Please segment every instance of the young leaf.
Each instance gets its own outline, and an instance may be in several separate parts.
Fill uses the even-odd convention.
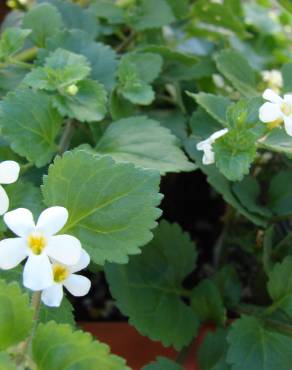
[[[166,346],[172,345],[177,349],[189,343],[196,334],[198,327],[198,319],[192,310],[180,299],[184,294],[182,283],[183,279],[195,268],[196,258],[196,251],[188,235],[181,230],[179,226],[175,224],[171,225],[163,221],[155,231],[154,238],[144,249],[141,256],[132,257],[127,265],[107,264],[105,268],[107,281],[109,282],[111,293],[117,301],[117,305],[123,313],[129,317],[129,321],[143,334],[154,340],[160,340]]]
[[[187,158],[180,148],[178,140],[172,135],[168,129],[160,126],[158,122],[144,117],[130,117],[132,118],[123,119],[113,123],[109,126],[101,138],[96,147],[97,152],[101,154],[107,154],[113,157],[116,162],[131,162],[143,168],[147,168],[159,170],[163,174],[166,172],[190,171],[196,168]]]
[[[292,257],[289,256],[284,259],[284,261],[275,265],[273,269],[269,275],[268,290],[271,297],[278,307],[284,311],[288,316],[292,318],[292,279],[291,275],[292,263]]]
[[[25,40],[27,37],[31,32],[30,30],[26,30],[14,27],[10,27],[5,29],[1,36],[0,43],[0,60],[2,60],[3,61],[12,56],[23,47]]]
[[[46,50],[52,51],[58,48],[62,48],[77,54],[83,54],[91,64],[91,78],[96,80],[103,84],[108,90],[113,88],[115,81],[117,65],[117,56],[113,49],[107,45],[101,44],[103,43],[93,41],[88,38],[88,33],[76,30],[59,32],[57,35],[49,39],[46,46]]]
[[[131,164],[116,164],[108,157],[100,158],[82,150],[73,152],[67,152],[62,158],[56,157],[54,164],[50,166],[48,175],[44,179],[43,192],[45,203],[49,205],[57,205],[67,207],[69,214],[69,219],[62,231],[76,236],[91,256],[95,263],[102,264],[107,261],[125,264],[128,260],[128,255],[140,253],[140,247],[148,242],[152,237],[151,229],[157,225],[155,221],[160,215],[160,210],[156,208],[162,196],[158,193],[159,179],[159,173],[155,171],[137,169]]]
[[[47,3],[43,3],[34,7],[28,12],[24,15],[22,24],[23,28],[32,30],[30,38],[35,45],[39,47],[44,47],[47,38],[55,34],[63,28],[63,23],[61,15],[55,7]]]
[[[123,359],[110,353],[110,349],[107,345],[92,339],[90,334],[79,331],[73,331],[69,325],[59,325],[53,322],[45,324],[40,324],[37,329],[32,344],[32,355],[38,369],[42,370],[71,369],[75,368],[79,370],[130,370],[126,365]]]
[[[241,53],[233,50],[222,50],[216,57],[216,64],[218,69],[232,84],[242,95],[248,97],[257,95],[256,86],[256,76],[255,72]]]
[[[9,93],[6,98],[1,102],[0,123],[3,137],[10,143],[13,150],[20,155],[25,156],[28,161],[34,162],[37,167],[43,166],[49,162],[54,154],[57,150],[57,146],[55,140],[61,126],[62,118],[56,110],[52,107],[50,97],[41,92],[36,92],[29,89],[22,89]]]
[[[142,31],[148,29],[154,28],[158,28],[168,24],[175,20],[172,10],[166,0],[141,0],[137,5],[135,9],[133,9],[130,18],[129,16],[129,21],[137,31]]]
[[[23,294],[18,284],[16,283],[7,284],[2,280],[0,280],[0,350],[4,350],[21,342],[29,335],[33,324],[33,312],[29,304],[29,298],[27,294]]]
[[[162,66],[162,59],[159,55],[151,53],[130,53],[123,56],[119,65],[118,74],[119,84],[118,89],[123,96],[130,101],[135,104],[148,105],[154,100],[154,92],[149,84],[158,76]]]
[[[154,362],[142,368],[142,370],[183,370],[183,368],[175,362],[167,358],[159,357],[158,357],[156,362],[154,364]]]
[[[209,279],[205,279],[200,282],[192,291],[191,300],[191,306],[198,318],[202,321],[212,321],[219,325],[225,324],[226,318],[226,311],[219,291],[215,284]]]
[[[71,118],[75,118],[81,122],[94,122],[101,121],[105,116],[107,109],[106,105],[107,101],[107,94],[105,89],[103,85],[93,80],[84,80],[77,83],[76,86],[78,91],[77,91],[76,95],[71,95],[66,91],[59,95],[54,96],[53,100],[53,104],[63,116],[67,116]]]
[[[73,53],[63,49],[57,49],[48,56],[45,61],[44,67],[38,67],[30,72],[24,79],[25,84],[36,89],[44,89],[50,91],[58,90],[62,91],[67,87],[87,77],[90,72],[89,64],[87,60],[84,56]]]
[[[232,324],[230,332],[227,339],[230,346],[227,355],[227,360],[230,365],[232,365],[232,370],[245,370],[250,369],[273,370],[288,370],[292,361],[292,353],[290,350],[292,343],[292,338],[268,329],[264,327],[260,321],[253,317],[243,316],[242,318],[237,320]]]
[[[192,98],[209,114],[216,120],[226,126],[226,120],[227,108],[230,106],[231,102],[228,98],[218,95],[209,94],[205,93],[194,94],[189,92],[186,93]]]

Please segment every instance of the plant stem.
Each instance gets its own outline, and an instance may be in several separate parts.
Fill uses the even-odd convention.
[[[116,51],[118,53],[120,53],[129,46],[134,39],[136,35],[136,33],[132,30],[129,35],[128,37],[127,37],[117,46]]]
[[[59,154],[63,154],[69,147],[71,139],[73,135],[74,129],[75,128],[72,120],[68,120],[65,127],[63,134],[60,140],[59,147]]]
[[[41,305],[41,291],[38,291],[33,293],[31,301],[31,305],[34,311],[33,318],[33,325],[30,336],[27,338],[23,344],[20,356],[16,359],[17,366],[18,365],[19,365],[26,361],[30,346],[36,330],[38,324]]]
[[[175,362],[181,365],[185,365],[184,364],[187,358],[189,353],[192,348],[193,341],[191,341],[190,344],[182,348],[178,353],[175,361],[177,361]]]

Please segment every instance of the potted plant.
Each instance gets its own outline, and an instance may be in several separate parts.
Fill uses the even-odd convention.
[[[9,10],[2,23],[0,42],[0,215],[0,368],[4,370],[126,370],[130,368],[148,370],[259,370],[287,370],[291,369],[292,293],[291,220],[292,210],[291,173],[292,133],[292,68],[290,47],[292,11],[289,1],[123,0],[8,0]],[[101,319],[93,299],[101,291],[103,316],[111,321],[118,317],[118,324],[92,323],[94,316]]]

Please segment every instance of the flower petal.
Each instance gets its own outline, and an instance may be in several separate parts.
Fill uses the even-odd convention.
[[[55,284],[50,287],[43,290],[41,297],[42,302],[46,305],[50,307],[59,307],[61,304],[63,297],[63,288],[62,284]]]
[[[10,184],[16,182],[18,178],[20,170],[20,167],[18,163],[14,161],[4,161],[0,163],[0,184]]]
[[[83,249],[81,249],[81,254],[78,263],[70,267],[70,271],[73,273],[77,272],[84,269],[89,265],[90,261],[90,257],[88,253]]]
[[[215,142],[215,140],[223,136],[224,135],[228,132],[228,129],[226,128],[218,131],[217,131],[211,135],[209,139],[210,139],[211,143],[211,144]]]
[[[279,105],[272,103],[266,102],[260,107],[259,112],[259,119],[263,122],[271,122],[275,121],[283,116],[280,109]]]
[[[292,94],[285,94],[284,97],[284,102],[289,104],[292,105]]]
[[[286,132],[289,136],[292,136],[292,115],[287,117],[284,117],[284,124]]]
[[[48,244],[46,250],[47,255],[53,259],[63,264],[68,265],[73,265],[77,264],[80,258],[81,252],[81,245],[80,241],[76,238],[70,235],[57,235],[52,237],[48,240]]]
[[[8,238],[10,239],[5,239],[0,242],[0,268],[5,269],[3,270],[11,269],[15,267],[27,257],[27,252],[26,245],[22,238]]]
[[[23,284],[25,287],[35,291],[46,289],[54,284],[52,268],[48,257],[44,254],[42,255],[33,255],[29,256],[24,268],[23,275]]]
[[[211,144],[210,138],[207,139],[200,142],[196,145],[197,150],[205,150],[205,148],[210,146]]]
[[[202,160],[202,163],[205,165],[209,165],[215,163],[215,155],[211,147],[210,148],[205,150],[204,153]]]
[[[49,236],[56,234],[57,232],[61,230],[66,223],[68,218],[68,212],[65,207],[54,206],[56,207],[51,207],[43,211],[40,215],[36,225],[37,229],[41,231],[45,234]]]
[[[27,237],[27,236],[31,231],[35,229],[35,226],[32,213],[27,209],[23,208],[19,208],[17,209],[9,212],[4,215],[4,221],[10,230],[11,230],[17,235],[23,237]]]
[[[86,295],[89,291],[91,286],[91,283],[89,279],[81,275],[72,274],[65,280],[64,285],[69,292],[74,296],[78,297]]]
[[[279,104],[283,102],[283,99],[271,89],[266,89],[262,95],[264,99],[269,101],[273,103]]]
[[[6,192],[2,186],[0,184],[0,215],[2,215],[7,212],[7,211],[9,207],[9,199]]]

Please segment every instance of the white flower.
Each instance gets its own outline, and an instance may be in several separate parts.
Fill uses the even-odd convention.
[[[81,251],[81,245],[78,239],[69,235],[54,235],[66,224],[68,217],[68,213],[66,209],[62,207],[52,207],[42,211],[35,226],[32,213],[29,210],[22,208],[9,212],[4,215],[4,220],[6,224],[18,237],[14,238],[5,239],[0,242],[0,268],[5,269],[10,269],[15,267],[28,256],[23,273],[23,283],[25,287],[35,291],[42,290],[50,286],[54,283],[54,279],[50,259],[68,265],[73,265],[77,263],[80,257]]]
[[[89,265],[90,259],[89,255],[82,248],[80,258],[77,264],[72,266],[67,266],[63,264],[57,263],[53,263],[52,269],[53,269],[54,282],[53,285],[43,290],[41,297],[44,304],[51,307],[56,307],[60,306],[63,296],[63,286],[73,295],[78,297],[86,295],[90,291],[91,283],[89,279],[81,275],[75,274],[77,272],[85,268]]]
[[[284,87],[283,86],[283,80],[281,72],[277,70],[273,70],[269,71],[267,70],[261,72],[263,80],[267,83],[268,87],[270,88],[277,93],[279,92],[280,88]]]
[[[215,160],[215,155],[212,148],[212,144],[219,138],[224,135],[228,132],[227,128],[214,132],[208,139],[207,139],[198,143],[197,146],[197,150],[201,150],[205,152],[204,153],[202,161],[204,165],[214,164]]]
[[[286,94],[283,98],[270,89],[264,90],[263,98],[269,101],[265,103],[260,107],[259,113],[259,117],[262,122],[269,123],[271,128],[275,127],[280,124],[284,121],[285,129],[288,135],[292,136],[292,94]]]
[[[19,174],[20,168],[19,164],[13,161],[5,161],[0,163],[0,184],[9,184],[16,182],[18,178]],[[0,185],[0,215],[2,215],[7,212],[7,211],[9,207],[9,199],[6,192],[2,186]]]

